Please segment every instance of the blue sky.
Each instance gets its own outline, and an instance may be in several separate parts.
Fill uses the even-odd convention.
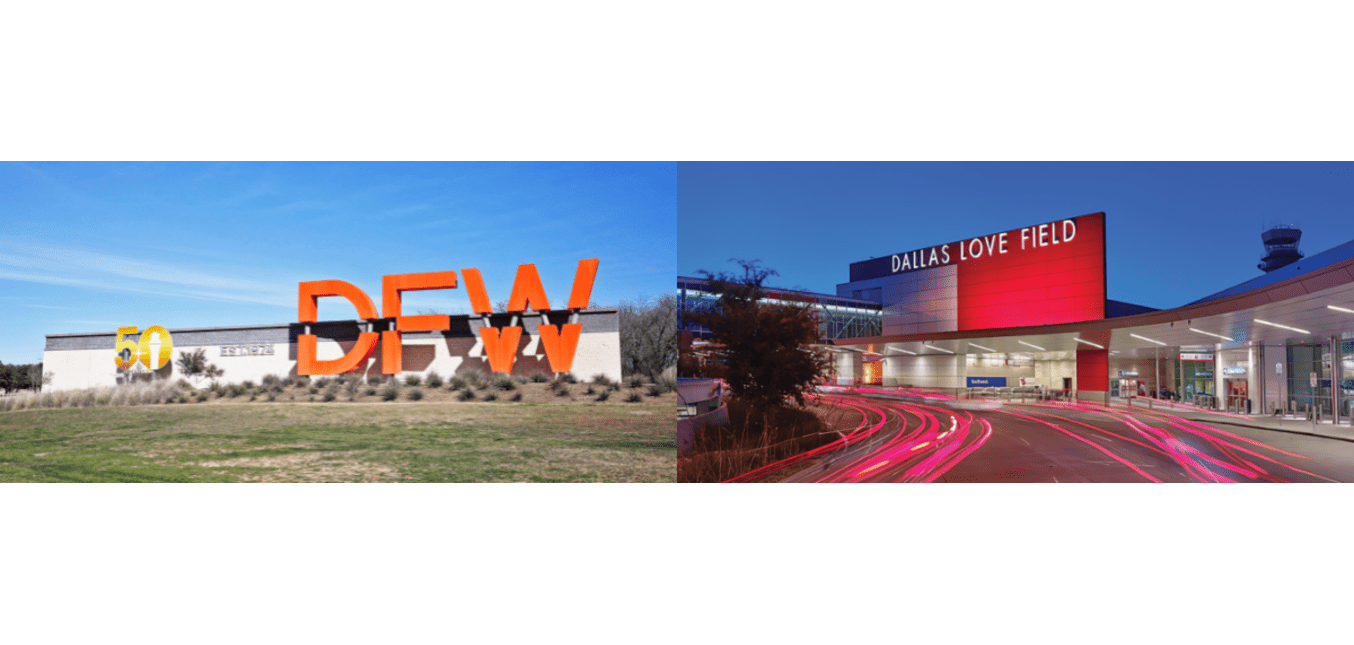
[[[676,166],[672,163],[338,163],[5,163],[0,169],[0,362],[25,363],[41,361],[46,334],[109,331],[121,325],[191,327],[281,323],[296,321],[297,282],[340,278],[362,288],[380,308],[382,275],[480,268],[492,301],[507,300],[518,263],[536,263],[552,305],[561,306],[568,297],[578,259],[601,258],[592,301],[612,307],[622,298],[671,291],[675,272]],[[407,293],[403,310],[414,313],[423,308],[468,314],[470,301],[462,289]],[[320,300],[320,319],[352,319],[357,311],[341,297]]]
[[[767,284],[830,293],[849,279],[848,266],[853,262],[1099,211],[1105,211],[1108,297],[1157,308],[1174,308],[1263,274],[1256,267],[1264,252],[1259,233],[1273,223],[1297,224],[1304,230],[1300,249],[1308,257],[1354,238],[1354,162],[1002,162],[684,163],[679,164],[678,271],[693,277],[700,270],[737,271],[730,258],[757,259],[778,272]]]

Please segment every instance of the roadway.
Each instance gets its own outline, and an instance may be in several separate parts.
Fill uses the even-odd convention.
[[[877,393],[823,395],[821,403],[850,411],[861,419],[838,443],[767,466],[739,479],[743,481],[854,482],[1301,482],[1354,481],[1354,442],[1262,428],[1263,422],[1223,414],[1068,403],[984,403],[931,396],[901,396]]]

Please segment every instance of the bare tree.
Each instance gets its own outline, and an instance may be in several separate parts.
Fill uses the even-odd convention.
[[[207,362],[204,348],[200,348],[191,353],[183,352],[176,364],[179,371],[182,375],[195,381],[203,377],[211,379],[219,378],[223,373],[222,369]]]
[[[665,369],[676,364],[678,355],[677,339],[678,335],[676,316],[677,300],[673,294],[664,294],[656,298],[641,296],[621,300],[618,306],[619,312],[622,373],[626,376],[641,374],[657,379]]]

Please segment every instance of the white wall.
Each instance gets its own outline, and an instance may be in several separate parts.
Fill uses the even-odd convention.
[[[85,350],[46,351],[43,358],[44,372],[53,375],[52,383],[43,389],[58,390],[116,386],[115,352],[111,346],[105,349]],[[221,356],[220,346],[205,346],[208,362],[224,370],[221,382],[236,383],[248,380],[257,383],[268,374],[284,377],[295,373],[294,347],[285,343],[271,344],[273,355]],[[621,380],[619,332],[599,332],[581,334],[573,365],[573,374],[586,380],[597,374],[603,374],[614,380]],[[433,370],[447,377],[456,372],[467,361],[478,362],[486,372],[488,368],[482,344],[477,338],[467,357],[451,356],[444,341],[436,338],[404,338],[404,346],[433,345],[434,360],[422,371],[405,370],[403,374],[425,374]],[[317,343],[317,360],[333,360],[343,356],[346,350],[337,342],[320,337]],[[175,345],[170,364],[156,373],[159,378],[179,379],[174,363],[184,354],[196,351],[200,347]],[[533,357],[544,359],[544,350],[534,336],[516,359]],[[379,359],[380,349],[379,343],[377,351],[367,363],[372,368]]]

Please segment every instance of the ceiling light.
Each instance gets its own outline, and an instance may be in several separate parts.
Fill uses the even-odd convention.
[[[1189,329],[1192,331],[1203,334],[1223,339],[1229,341],[1234,341],[1234,339],[1232,338],[1209,332],[1204,331],[1194,328],[1190,327]]]
[[[1327,305],[1327,308],[1334,310],[1343,312],[1348,313],[1354,313],[1354,310],[1349,309],[1335,306],[1331,305]]]
[[[1079,338],[1073,338],[1078,342],[1090,345],[1099,349],[1105,349],[1104,347],[1095,343]]]
[[[1035,345],[1018,340],[1017,342],[1024,345],[1043,351],[1047,351],[1045,349],[1036,345]]]
[[[1166,345],[1166,343],[1151,339],[1140,336],[1139,335],[1130,333],[1130,336],[1143,340],[1158,344],[1164,346]]]
[[[986,347],[973,343],[969,343],[970,346],[985,350],[989,352],[996,352],[996,350]]]
[[[901,351],[910,355],[916,355],[916,353],[903,349],[898,350]]]
[[[951,354],[955,353],[945,349],[932,346],[925,344],[922,345],[925,347]]]
[[[1306,330],[1266,321],[1259,319],[1253,319],[1255,322],[1298,332],[1304,334],[1310,334],[1310,332]]]

